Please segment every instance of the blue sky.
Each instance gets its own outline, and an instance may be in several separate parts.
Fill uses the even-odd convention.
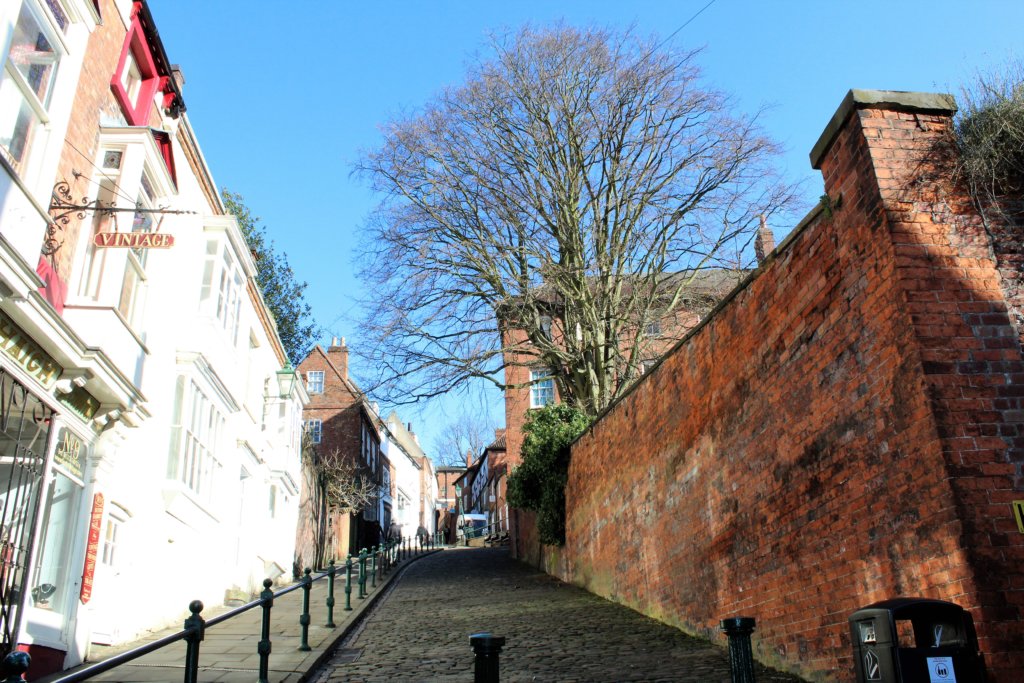
[[[363,183],[350,175],[354,159],[379,141],[378,126],[397,114],[414,110],[442,87],[461,82],[467,64],[485,47],[487,34],[531,22],[635,26],[641,33],[667,37],[692,18],[671,41],[680,47],[705,47],[699,60],[708,84],[733,94],[742,112],[770,105],[762,121],[768,133],[787,148],[779,167],[791,179],[805,182],[804,193],[810,203],[822,193],[820,175],[809,167],[808,153],[849,88],[955,92],[978,71],[1021,57],[1020,27],[1024,25],[1024,3],[1020,0],[770,0],[667,0],[657,1],[598,0],[358,1],[283,3],[277,0],[149,0],[170,61],[181,65],[186,78],[184,94],[190,118],[218,184],[241,194],[309,288],[307,298],[326,333],[358,340],[356,298],[362,295],[353,258],[356,231],[376,202]],[[455,400],[424,407],[399,409],[428,449],[445,422],[464,408]],[[474,401],[469,412],[490,411],[496,425],[502,421],[500,397],[494,392],[485,406]],[[791,226],[774,225],[779,240]]]

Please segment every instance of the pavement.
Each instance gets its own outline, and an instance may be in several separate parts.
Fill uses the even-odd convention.
[[[716,644],[699,639],[570,585],[509,558],[507,548],[456,548],[426,557],[412,565],[365,616],[363,622],[340,642],[337,650],[310,679],[313,683],[399,681],[472,682],[474,656],[469,644],[469,634],[485,631],[507,638],[499,659],[501,682],[552,681],[563,683],[590,681],[675,681],[726,682],[731,681],[725,639]],[[758,683],[797,683],[802,679],[758,666],[756,672]]]
[[[327,628],[327,579],[314,582],[310,592],[310,623],[308,633],[309,651],[300,651],[301,629],[299,617],[302,612],[303,591],[299,589],[275,599],[271,613],[271,649],[268,680],[272,683],[303,683],[332,651],[337,642],[358,624],[362,616],[381,597],[388,586],[399,578],[406,569],[430,555],[426,553],[410,556],[379,579],[375,589],[369,577],[366,584],[367,598],[358,598],[357,572],[353,573],[351,611],[345,611],[345,576],[343,567],[336,577],[335,589],[334,628]],[[257,683],[259,667],[258,644],[261,632],[262,608],[256,607],[224,622],[207,628],[200,649],[198,682],[203,683]],[[129,683],[165,683],[184,680],[185,643],[180,641],[88,679],[94,681]],[[179,629],[173,628],[151,633],[139,640],[114,647],[93,647],[88,662],[82,666],[36,680],[40,683],[48,683],[119,654],[176,633]],[[209,620],[234,608],[220,607],[204,609],[201,616]]]
[[[510,558],[507,548],[469,548],[448,548],[411,557],[393,569],[361,600],[354,582],[351,611],[345,611],[343,573],[336,584],[335,628],[327,628],[326,580],[314,583],[310,603],[309,651],[299,651],[302,590],[274,599],[269,680],[274,683],[299,683],[440,681],[446,683],[473,681],[474,656],[468,636],[485,630],[508,639],[500,656],[501,682],[663,681],[729,682],[730,676],[724,637],[718,644],[699,639],[558,580]],[[256,608],[207,629],[200,648],[199,682],[256,683],[258,679],[261,608]],[[127,683],[165,683],[183,680],[185,647],[181,641],[89,679]],[[90,664],[60,674],[81,671],[93,663],[176,632],[170,628],[136,642],[92,652]],[[757,666],[758,683],[800,683],[799,678]],[[230,608],[204,610],[206,620]],[[57,675],[37,680],[43,683],[59,680]]]

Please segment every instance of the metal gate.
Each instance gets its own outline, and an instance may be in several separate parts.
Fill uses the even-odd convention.
[[[0,367],[0,639],[0,654],[5,654],[13,648],[20,623],[21,600],[27,579],[27,566],[31,552],[40,499],[40,484],[43,478],[47,444],[55,411],[44,404],[16,379]]]

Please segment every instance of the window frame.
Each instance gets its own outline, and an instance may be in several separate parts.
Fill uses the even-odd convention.
[[[311,395],[324,393],[325,371],[315,370],[313,371],[307,371],[306,385],[307,393]],[[315,382],[314,380],[314,376],[318,376]]]
[[[142,330],[148,289],[148,276],[146,272],[149,250],[130,248],[126,250],[126,260],[118,308],[130,328],[138,333]],[[144,167],[139,183],[136,204],[137,208],[152,209],[156,202],[156,191],[149,171]],[[146,229],[141,232],[153,233],[154,221],[151,214],[135,212],[132,217],[132,232],[140,232],[137,228],[137,224],[141,217],[147,220]]]
[[[151,49],[147,40],[137,12],[133,8],[133,15],[110,85],[114,96],[121,108],[129,125],[136,126],[147,125],[149,112],[161,81]],[[139,90],[133,102],[123,82],[129,55],[137,66],[140,74]]]
[[[318,445],[322,443],[322,419],[316,418],[310,418],[305,421],[304,426],[305,431],[310,435],[311,442]]]
[[[245,297],[248,275],[236,253],[232,242],[220,235],[208,234],[206,238],[206,245],[200,290],[199,305],[201,313],[216,321],[217,325],[226,334],[231,347],[237,347],[242,323],[242,304]]]
[[[554,378],[549,368],[530,368],[530,408],[535,409],[542,408],[555,403],[555,393]],[[541,392],[548,396],[547,400],[543,400]]]
[[[70,54],[63,34],[70,22],[67,16],[63,16],[63,25],[56,19],[47,3],[39,0],[22,0],[13,22],[14,34],[23,12],[27,12],[51,48],[53,56],[50,72],[46,78],[48,82],[42,99],[11,58],[16,43],[12,39],[0,65],[0,99],[7,84],[12,84],[13,92],[19,96],[17,112],[14,117],[11,141],[13,143],[22,117],[25,113],[23,106],[27,106],[28,113],[32,120],[20,142],[21,148],[20,154],[16,157],[11,145],[0,144],[0,153],[23,179],[31,175],[33,147],[38,149],[37,144],[46,145],[45,137],[40,141],[38,132],[49,133],[54,92],[59,79],[61,62]]]
[[[173,436],[171,443],[168,466],[168,478],[174,481],[204,504],[212,502],[223,465],[218,453],[222,448],[224,436],[227,431],[227,420],[215,401],[207,395],[194,377],[184,374],[178,376],[172,424]]]

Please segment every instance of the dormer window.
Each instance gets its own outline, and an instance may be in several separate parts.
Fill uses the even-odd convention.
[[[148,121],[149,107],[158,88],[160,80],[150,47],[136,12],[132,20],[111,85],[112,91],[122,110],[129,125],[136,126],[146,125]]]

